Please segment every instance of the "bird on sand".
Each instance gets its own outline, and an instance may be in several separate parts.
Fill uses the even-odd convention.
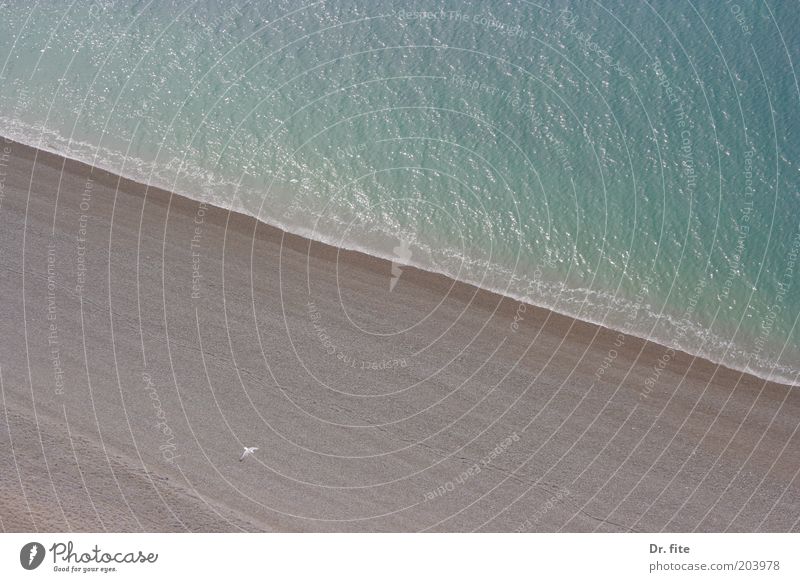
[[[239,460],[242,461],[248,456],[254,454],[258,449],[258,447],[244,447],[244,450]]]

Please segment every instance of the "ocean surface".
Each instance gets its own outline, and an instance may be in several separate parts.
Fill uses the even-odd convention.
[[[295,2],[78,1],[0,2],[0,134],[190,197],[240,211],[298,234],[424,268],[782,382],[797,384],[800,365],[800,96],[796,67],[800,51],[800,11],[793,2],[478,2],[377,1]]]

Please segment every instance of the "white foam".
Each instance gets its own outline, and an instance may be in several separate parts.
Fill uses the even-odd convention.
[[[444,268],[433,261],[419,260],[419,256],[431,258],[434,252],[420,241],[413,241],[418,252],[403,263],[423,270],[439,274],[524,303],[662,345],[762,379],[792,386],[800,386],[800,371],[763,359],[754,358],[750,352],[707,330],[650,309],[639,309],[645,313],[634,325],[614,324],[613,315],[623,315],[637,307],[626,299],[594,289],[567,288],[556,282],[544,282],[536,288],[545,293],[536,297],[524,295],[507,286],[486,283],[486,276],[469,276],[473,273],[491,273],[490,280],[525,281],[522,277],[499,266],[472,260],[455,251],[450,254],[453,262],[469,265],[460,272]],[[238,183],[221,177],[182,161],[180,175],[188,175],[197,183],[206,182],[207,187],[197,187],[202,196],[181,185],[173,168],[160,168],[155,164],[83,142],[67,139],[55,131],[27,125],[18,121],[0,117],[0,131],[8,138],[23,144],[108,171],[134,181],[176,193],[187,198],[250,216],[264,223],[289,233],[343,249],[355,251],[390,261],[397,260],[393,254],[355,242],[356,237],[348,240],[300,224],[290,223],[255,213],[240,203],[231,205],[231,200],[242,199],[241,194],[228,200],[216,194],[221,186],[236,192],[241,189]],[[689,341],[678,342],[664,332],[654,332],[658,327],[675,330],[680,326],[686,330],[682,333]]]

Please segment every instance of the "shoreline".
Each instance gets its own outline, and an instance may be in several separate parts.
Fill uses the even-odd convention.
[[[789,387],[800,388],[800,380],[793,383],[789,378],[778,375],[757,372],[748,367],[737,367],[714,360],[704,355],[693,354],[658,338],[644,337],[629,329],[622,329],[589,318],[580,318],[558,309],[532,303],[529,299],[497,289],[482,286],[471,281],[454,278],[445,273],[429,269],[423,266],[411,262],[402,267],[414,269],[433,275],[443,277],[460,285],[465,285],[496,296],[525,305],[531,308],[547,310],[553,314],[629,337],[645,342],[661,346],[665,349],[705,362],[723,369],[753,377],[761,381],[784,385]],[[79,159],[67,156],[51,149],[32,146],[0,136],[6,143],[10,143],[75,163],[95,172],[104,172],[125,182],[155,192],[159,192],[161,196],[179,197],[195,203],[213,207],[225,212],[255,220],[266,228],[273,229],[279,233],[335,249],[342,252],[353,253],[392,264],[391,258],[362,248],[353,248],[345,246],[338,246],[319,237],[315,238],[306,233],[294,232],[279,224],[271,222],[240,209],[231,209],[216,205],[210,202],[204,202],[161,186],[147,184],[99,166],[93,166]]]
[[[83,513],[94,495],[106,495],[103,522],[134,530],[136,521],[176,528],[166,509],[175,510],[194,531],[231,528],[221,516],[246,516],[252,529],[316,531],[515,531],[523,527],[539,531],[791,530],[800,514],[799,392],[679,351],[661,366],[667,347],[563,315],[413,267],[404,267],[396,288],[390,288],[392,265],[386,260],[290,234],[253,218],[138,183],[60,156],[13,142],[0,210],[0,266],[4,271],[0,359],[5,407],[29,422],[48,419],[47,438],[67,452],[74,434],[94,446],[68,457],[41,452],[24,470],[22,490],[11,478],[0,482],[0,499],[24,496],[27,483],[43,480],[71,501],[63,512]],[[106,449],[145,475],[155,475],[194,500],[183,505],[165,501],[142,479],[114,485],[119,470],[105,468]],[[241,446],[259,444],[259,456],[239,463]],[[0,466],[13,476],[16,456],[7,449]],[[542,510],[556,493],[562,494],[552,509]],[[204,519],[191,520],[198,507],[205,508]],[[23,429],[3,427],[12,437]]]

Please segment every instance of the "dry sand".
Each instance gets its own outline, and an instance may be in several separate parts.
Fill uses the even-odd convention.
[[[0,376],[3,382],[0,421],[0,528],[9,531],[273,531],[596,531],[798,531],[800,515],[800,392],[676,353],[662,370],[655,368],[665,348],[407,267],[390,293],[391,264],[288,235],[255,220],[134,183],[56,156],[6,141],[11,154],[0,170]],[[238,462],[243,445],[260,447],[256,455]],[[598,381],[604,358],[613,362]]]

